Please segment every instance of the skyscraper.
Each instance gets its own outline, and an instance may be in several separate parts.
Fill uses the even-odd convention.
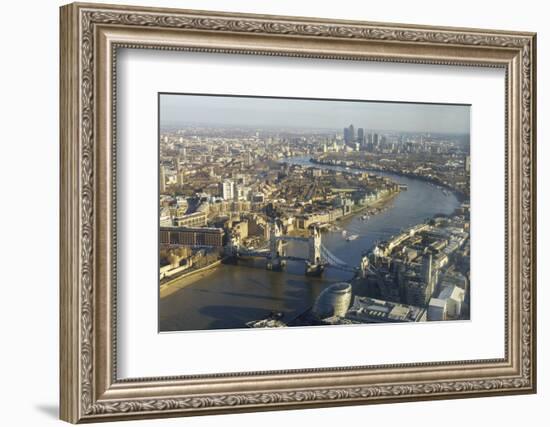
[[[372,137],[372,143],[376,146],[377,146],[379,141],[379,137],[378,134],[373,132]]]
[[[350,142],[350,138],[349,129],[350,128],[346,127],[344,129],[344,141],[346,144]]]
[[[355,130],[353,124],[350,124],[349,127],[345,128],[344,129],[344,141],[346,144],[350,144],[354,142],[355,138]]]
[[[364,137],[365,139],[364,133],[364,129],[362,128],[358,128],[357,135],[357,141],[359,144],[363,144],[364,142]]]

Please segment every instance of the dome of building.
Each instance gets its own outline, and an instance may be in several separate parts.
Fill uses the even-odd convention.
[[[352,294],[352,288],[350,283],[345,282],[341,282],[329,286],[321,292],[316,301],[313,308],[313,312],[318,318],[322,319],[334,316],[344,316],[350,306]]]

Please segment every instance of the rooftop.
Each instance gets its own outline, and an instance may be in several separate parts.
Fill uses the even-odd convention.
[[[346,318],[357,320],[364,322],[408,322],[421,321],[425,310],[419,307],[391,302],[367,297],[360,297],[356,296],[351,307],[346,314]]]

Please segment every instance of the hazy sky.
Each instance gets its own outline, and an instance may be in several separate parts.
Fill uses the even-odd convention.
[[[357,128],[428,132],[457,133],[470,133],[470,107],[461,105],[388,103],[380,102],[363,102],[260,98],[162,94],[160,98],[160,114],[161,126],[168,125],[204,124],[221,125],[244,125],[254,127],[277,127],[326,128],[339,129],[352,124]]]

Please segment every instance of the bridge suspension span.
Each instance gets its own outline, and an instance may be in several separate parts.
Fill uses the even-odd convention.
[[[336,256],[322,244],[320,230],[316,227],[311,228],[308,237],[283,235],[278,223],[271,223],[269,245],[265,248],[252,250],[245,247],[234,241],[229,244],[229,250],[233,255],[238,257],[243,256],[263,257],[267,259],[266,268],[273,270],[279,270],[283,268],[287,260],[298,261],[303,261],[305,265],[305,273],[308,275],[321,275],[325,268],[333,268],[352,273],[356,273],[358,269],[351,266]],[[287,255],[285,243],[289,241],[296,241],[308,243],[308,253],[307,258]]]

